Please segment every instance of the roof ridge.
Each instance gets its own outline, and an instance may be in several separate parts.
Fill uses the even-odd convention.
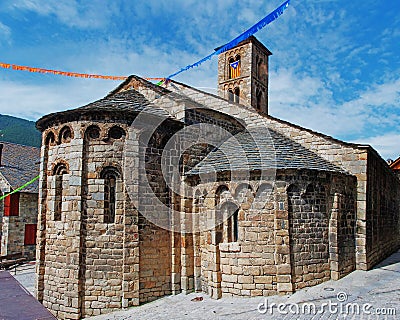
[[[319,136],[328,140],[330,140],[343,145],[356,148],[361,148],[372,147],[369,145],[365,144],[357,144],[344,141],[314,130],[307,128],[301,126],[290,122],[289,121],[280,119],[273,116],[261,113],[258,113],[259,116],[279,122],[305,131]],[[217,99],[222,100],[227,103],[232,104],[241,108],[248,110],[254,111],[254,108],[242,104],[229,101],[217,95],[207,92],[177,81],[171,79],[171,83],[172,82],[187,88],[209,96],[213,97]]]

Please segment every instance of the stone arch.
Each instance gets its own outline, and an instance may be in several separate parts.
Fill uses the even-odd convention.
[[[256,193],[255,191],[255,194],[253,204],[252,203],[253,208],[260,210],[264,208],[265,208],[266,204],[272,202],[273,200],[273,185],[270,183],[263,183],[258,186]]]
[[[97,177],[101,179],[104,179],[105,174],[109,172],[113,172],[117,177],[117,178],[122,179],[123,177],[121,164],[114,162],[104,162],[102,166],[97,168],[96,170],[97,174]]]
[[[62,159],[58,159],[52,166],[51,175],[57,175],[68,174],[69,172],[69,165],[67,161]]]
[[[58,138],[58,142],[59,144],[64,143],[69,143],[73,137],[73,132],[70,127],[71,126],[66,125],[60,130]]]
[[[101,169],[100,174],[100,179],[104,179],[109,175],[113,175],[117,177],[117,178],[121,178],[121,171],[119,167],[113,165],[109,165],[107,164]]]
[[[51,146],[55,145],[55,135],[53,131],[49,131],[46,135],[44,139],[44,144],[47,146]]]
[[[253,195],[253,190],[250,184],[246,183],[240,183],[236,188],[234,192],[235,198],[239,204],[241,204],[250,200],[252,201]],[[250,199],[248,199],[249,197],[250,195]]]
[[[218,187],[215,192],[215,196],[214,200],[215,202],[215,206],[218,206],[221,202],[221,198],[223,193],[226,192],[230,192],[228,186],[227,186],[224,184],[223,184],[219,186]]]

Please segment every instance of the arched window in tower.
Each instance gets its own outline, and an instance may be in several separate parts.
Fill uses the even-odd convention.
[[[117,169],[113,167],[107,167],[103,169],[101,174],[101,178],[104,179],[104,218],[103,223],[115,223],[116,203],[116,189],[117,179],[120,175]]]
[[[53,172],[55,176],[55,193],[54,214],[54,221],[61,221],[62,206],[63,186],[63,175],[68,173],[66,165],[62,163],[61,163],[55,167]]]
[[[255,69],[256,73],[256,77],[259,78],[259,72],[258,74],[259,70],[258,69],[259,57],[260,56],[256,55],[256,64],[255,62],[256,68]]]
[[[234,58],[230,58],[229,61],[229,79],[233,79],[239,77],[240,75],[240,55],[238,55]]]
[[[234,102],[234,94],[232,89],[229,89],[228,92],[228,99],[230,102]]]
[[[234,90],[234,102],[239,103],[240,101],[240,90],[237,86]]]
[[[261,110],[262,100],[262,90],[258,88],[256,90],[256,104],[257,110]]]
[[[257,73],[256,71],[257,75],[257,78],[260,79],[262,78],[262,66],[263,60],[260,58],[257,63],[256,67]]]

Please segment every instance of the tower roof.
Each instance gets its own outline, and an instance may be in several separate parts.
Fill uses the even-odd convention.
[[[237,44],[236,46],[229,50],[235,49],[233,48],[239,47],[246,44],[250,43],[254,44],[258,46],[265,51],[268,56],[271,55],[272,55],[272,53],[269,49],[265,47],[265,45],[258,40],[255,36],[251,36]],[[213,49],[216,51],[220,49],[223,45]]]

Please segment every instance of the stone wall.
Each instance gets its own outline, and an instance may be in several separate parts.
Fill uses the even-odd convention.
[[[367,166],[369,166],[369,156],[378,157],[371,147],[352,144],[343,142],[328,136],[318,133],[270,116],[261,116],[253,108],[246,106],[240,106],[220,98],[200,91],[182,84],[174,82],[169,88],[199,103],[216,110],[230,115],[245,122],[246,128],[250,129],[259,126],[263,126],[268,127],[282,134],[317,154],[321,157],[342,168],[357,177],[357,194],[356,198],[357,218],[356,251],[356,265],[357,269],[366,270],[372,268],[374,264],[379,261],[372,257],[375,255],[374,251],[379,252],[381,257],[387,256],[394,251],[378,244],[373,244],[374,248],[367,246],[367,206],[372,206],[369,202],[372,197],[367,197]],[[377,162],[371,159],[372,163],[378,163],[387,180],[393,182],[392,188],[400,191],[400,183],[392,179],[395,175],[387,169],[389,168],[382,158]],[[400,205],[395,201],[391,201],[396,216],[400,216]],[[393,243],[392,248],[400,246],[400,241],[397,237]]]
[[[367,196],[366,221],[365,232],[367,236],[366,239],[367,261],[368,265],[372,266],[379,262],[389,254],[398,250],[400,241],[400,232],[399,234],[400,224],[399,210],[400,202],[400,182],[387,165],[385,161],[376,153],[371,150],[368,153],[368,161],[367,174],[368,178],[367,187]]]
[[[296,184],[291,184],[287,190],[288,194],[288,208],[289,230],[292,271],[294,289],[300,289],[304,287],[315,285],[330,279],[329,248],[329,218],[327,208],[327,195],[324,185],[310,183],[303,192]]]
[[[112,310],[135,305],[171,293],[171,241],[171,233],[154,224],[152,219],[159,222],[168,221],[169,217],[161,214],[169,206],[171,196],[161,171],[161,156],[166,134],[171,134],[170,128],[166,125],[166,131],[147,132],[134,129],[122,120],[117,122],[104,120],[102,121],[72,122],[48,129],[43,134],[40,214],[37,257],[37,277],[38,299],[60,319],[73,319],[110,312]],[[115,176],[115,216],[111,222],[106,219],[108,204],[112,201],[108,192],[110,188],[106,183],[107,172]],[[116,127],[122,132],[121,136],[113,136],[112,131]],[[71,132],[66,139],[62,134],[67,126]],[[138,208],[149,215],[139,215]],[[131,138],[126,145],[124,140],[127,136]]]
[[[194,250],[199,256],[199,260],[195,261],[195,282],[202,283],[197,289],[207,292],[215,298],[222,296],[266,296],[278,293],[289,293],[301,288],[344,276],[355,269],[355,211],[354,200],[356,189],[356,179],[350,175],[302,170],[278,170],[276,181],[251,181],[249,186],[245,181],[210,183],[201,184],[196,187],[193,210],[194,214],[199,216],[198,229],[208,225],[220,214],[225,220],[212,229],[194,235]],[[230,236],[232,215],[238,209],[238,238],[235,242]],[[223,192],[219,193],[223,185]],[[341,200],[338,205],[338,196]]]
[[[108,135],[115,123],[78,123],[74,122],[53,128],[44,132],[43,137],[41,182],[42,189],[40,207],[40,231],[38,237],[40,245],[37,252],[38,297],[58,318],[76,319],[83,315],[95,315],[122,307],[123,295],[122,291],[124,256],[124,209],[125,195],[122,182],[122,165],[123,137],[115,139]],[[115,189],[115,223],[107,223],[104,219],[105,196],[104,181],[101,177],[102,170],[111,166],[119,172]],[[57,170],[63,166],[67,172],[62,175],[61,193],[58,197]],[[89,137],[86,129],[96,127],[100,130]],[[62,137],[61,134],[66,127],[71,129],[70,137]],[[60,218],[57,218],[56,211],[61,202]],[[118,123],[119,127],[124,128],[124,123]]]

